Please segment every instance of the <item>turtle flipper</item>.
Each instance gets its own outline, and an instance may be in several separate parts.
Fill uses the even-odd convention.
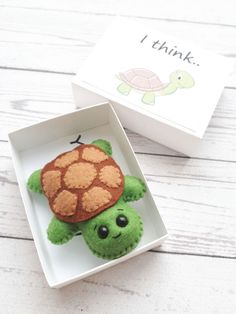
[[[112,154],[112,148],[111,144],[107,141],[102,139],[96,139],[98,140],[94,140],[91,144],[93,144],[97,146],[104,151],[107,155],[111,156]]]
[[[34,192],[40,193],[44,193],[43,192],[41,184],[40,175],[41,177],[41,169],[34,171],[30,176],[28,179],[27,184],[28,189]]]
[[[143,197],[145,192],[146,192],[146,187],[143,181],[139,178],[134,176],[130,176],[126,175],[124,179],[125,179],[124,190],[122,197],[125,202],[134,201],[136,201]]]
[[[122,94],[126,96],[129,95],[130,91],[131,91],[132,87],[130,87],[127,83],[123,82],[117,87],[117,90]]]
[[[76,234],[78,231],[78,225],[76,224],[68,223],[61,221],[55,217],[53,217],[48,227],[47,231],[48,239],[54,244],[60,245],[65,243],[72,239]]]
[[[153,92],[148,92],[144,93],[144,94],[142,98],[142,102],[149,105],[154,105],[155,103],[155,93]]]

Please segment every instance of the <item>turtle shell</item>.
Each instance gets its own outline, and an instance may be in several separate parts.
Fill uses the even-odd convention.
[[[137,68],[133,69],[130,69],[124,72],[119,74],[121,80],[126,83],[130,86],[138,90],[145,91],[157,91],[165,87],[168,84],[163,84],[155,73],[147,69],[141,68]]]
[[[70,151],[61,154],[44,166],[41,172],[41,184],[45,195],[48,199],[50,207],[58,219],[63,221],[72,223],[85,221],[96,215],[115,204],[123,192],[124,188],[124,177],[120,168],[113,159],[102,150],[96,146],[91,144],[83,144]]]

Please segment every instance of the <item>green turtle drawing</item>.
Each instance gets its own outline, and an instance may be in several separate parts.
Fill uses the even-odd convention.
[[[156,96],[161,96],[173,94],[175,92],[180,88],[190,88],[194,86],[194,80],[188,72],[180,70],[176,70],[170,74],[168,83],[163,83],[155,73],[150,70],[142,68],[134,68],[118,74],[118,78],[123,82],[116,88],[120,93],[127,96],[132,89],[143,92],[142,102],[149,105],[154,105]]]
[[[47,197],[50,208],[54,215],[48,227],[47,232],[48,239],[54,244],[60,245],[66,243],[79,233],[81,234],[91,251],[97,256],[104,259],[115,259],[128,253],[138,245],[143,233],[143,225],[141,217],[138,213],[128,202],[136,201],[144,197],[147,188],[141,179],[134,176],[124,175],[118,165],[111,156],[113,151],[111,145],[108,141],[101,139],[97,139],[90,144],[86,144],[76,141],[71,143],[78,143],[82,144],[70,151],[64,152],[48,163],[41,169],[33,172],[29,178],[27,184],[29,190],[40,193]]]

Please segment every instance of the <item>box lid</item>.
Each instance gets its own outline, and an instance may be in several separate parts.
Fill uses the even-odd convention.
[[[192,148],[188,148],[202,138],[221,94],[230,71],[232,64],[230,59],[205,50],[193,44],[163,33],[157,30],[153,30],[142,24],[118,17],[105,34],[76,76],[73,82],[74,86],[81,87],[79,98],[84,93],[89,99],[98,100],[108,99],[114,102],[123,125],[134,131],[142,134],[184,153],[191,155]],[[145,132],[143,125],[150,122],[154,127],[153,132]],[[165,134],[152,135],[165,129]],[[133,119],[132,112],[136,114],[137,124]],[[83,100],[84,104],[78,103],[81,107],[88,102]],[[94,98],[91,94],[99,96]],[[168,140],[168,135],[172,140]]]

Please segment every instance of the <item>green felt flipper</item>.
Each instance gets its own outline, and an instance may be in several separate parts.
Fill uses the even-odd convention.
[[[30,176],[27,182],[27,185],[28,189],[34,192],[40,193],[44,193],[43,192],[41,184],[40,175],[41,177],[41,169],[34,171]]]
[[[111,156],[112,154],[112,148],[111,144],[107,141],[102,139],[96,139],[98,140],[94,140],[91,144],[98,146],[98,147],[104,151],[107,155]]]
[[[48,227],[47,231],[48,239],[54,244],[60,245],[65,243],[72,239],[78,230],[78,225],[76,224],[68,223],[61,221],[55,217],[53,217]]]
[[[126,175],[125,178],[125,182],[124,191],[122,195],[123,200],[126,202],[132,201],[136,201],[143,197],[145,192],[146,192],[146,187],[143,181],[140,179],[134,176],[130,176]]]

